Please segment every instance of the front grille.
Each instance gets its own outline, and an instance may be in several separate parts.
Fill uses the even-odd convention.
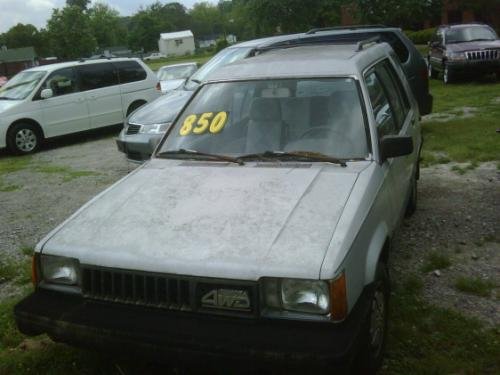
[[[475,61],[491,60],[498,59],[500,56],[500,51],[498,50],[482,50],[480,51],[474,51],[466,52],[466,56],[468,60]]]
[[[258,313],[257,304],[258,298],[257,283],[244,281],[207,278],[201,278],[190,276],[171,275],[111,268],[87,265],[81,265],[82,277],[82,293],[85,298],[107,302],[120,303],[157,308],[213,314],[249,317],[255,317]],[[215,291],[220,292],[226,291],[227,298],[227,289],[231,297],[233,290],[238,296],[238,291],[244,291],[248,297],[249,306],[241,307],[241,300],[235,299],[232,303],[228,303],[224,296],[217,297],[217,301],[224,300],[221,305],[212,306],[202,303],[203,296],[213,296]]]
[[[84,297],[108,301],[141,305],[152,306],[162,308],[187,311],[193,310],[191,295],[190,281],[182,278],[169,276],[157,275],[132,271],[83,267],[82,270],[82,289]]]
[[[129,135],[137,134],[139,131],[141,127],[141,125],[131,124],[129,124],[127,128],[126,134]]]

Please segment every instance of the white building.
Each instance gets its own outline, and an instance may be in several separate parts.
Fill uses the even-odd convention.
[[[160,38],[158,42],[159,52],[167,56],[182,56],[188,54],[194,54],[195,50],[195,46],[193,33],[189,29],[184,31],[175,32],[167,33],[161,33]]]

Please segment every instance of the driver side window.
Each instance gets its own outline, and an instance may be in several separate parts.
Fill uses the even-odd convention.
[[[75,73],[72,68],[65,68],[52,72],[48,77],[44,83],[41,89],[51,89],[54,97],[74,93],[78,91]]]
[[[389,101],[386,95],[378,77],[374,70],[367,75],[365,79],[370,98],[371,106],[375,118],[378,137],[381,138],[384,136],[397,134],[397,130],[395,124],[393,112],[389,103]]]

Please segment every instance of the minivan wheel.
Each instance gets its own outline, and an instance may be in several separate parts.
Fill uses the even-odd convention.
[[[388,315],[388,302],[390,291],[390,285],[386,265],[380,262],[377,267],[374,289],[370,304],[370,310],[364,331],[361,344],[361,349],[358,357],[355,362],[355,366],[354,373],[369,374],[375,373],[382,363],[384,350],[386,344]]]
[[[31,124],[27,123],[17,123],[10,128],[8,132],[7,139],[7,146],[11,152],[20,155],[33,153],[39,148],[41,140],[39,129],[35,126]]]

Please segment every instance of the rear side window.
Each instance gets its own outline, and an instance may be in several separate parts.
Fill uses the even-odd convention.
[[[118,70],[119,80],[121,84],[139,81],[146,79],[147,75],[146,71],[142,68],[140,64],[135,61],[123,61],[121,62],[115,62],[114,65]]]
[[[80,80],[80,84],[81,90],[90,90],[117,85],[118,83],[118,78],[115,70],[112,64],[108,63],[102,63],[98,64],[90,64],[77,67]]]

